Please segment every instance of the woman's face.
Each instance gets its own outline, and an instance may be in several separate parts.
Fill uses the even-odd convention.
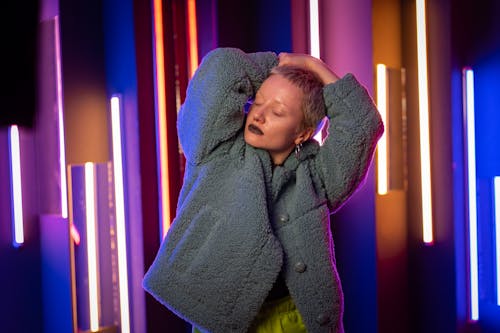
[[[303,116],[301,105],[303,94],[301,90],[279,74],[273,74],[265,80],[256,94],[255,99],[248,113],[245,126],[244,136],[246,143],[257,148],[265,149],[269,152],[274,164],[278,165],[283,163],[287,157],[297,144],[301,143],[308,139],[312,133],[312,130],[302,128]]]

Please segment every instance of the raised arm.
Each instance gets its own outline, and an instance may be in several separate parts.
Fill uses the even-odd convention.
[[[279,55],[280,65],[287,64],[303,67],[315,73],[324,84],[323,93],[326,110],[326,114],[329,119],[328,136],[315,158],[314,163],[317,173],[321,179],[328,199],[330,209],[335,212],[359,186],[366,174],[378,140],[383,132],[383,125],[379,114],[370,96],[366,90],[356,79],[353,75],[349,74],[340,79],[322,60],[307,55],[283,53]]]
[[[287,53],[283,52],[278,55],[279,65],[290,65],[300,67],[308,70],[316,74],[323,83],[325,85],[336,82],[339,78],[322,60],[306,54],[291,53]]]
[[[331,210],[335,211],[343,204],[360,185],[366,175],[378,140],[383,132],[383,124],[379,114],[368,92],[356,79],[353,75],[348,74],[341,79],[324,87],[324,98],[328,116],[330,120],[328,129],[329,135],[316,157],[316,168],[323,179]]]
[[[188,161],[196,164],[200,163],[223,142],[233,137],[243,125],[244,121],[243,107],[249,97],[253,96],[256,91],[267,77],[270,71],[278,62],[277,56],[271,52],[263,52],[247,54],[238,49],[230,48],[220,48],[212,51],[207,54],[189,84],[185,101],[180,111],[178,121],[178,132],[181,145]]]

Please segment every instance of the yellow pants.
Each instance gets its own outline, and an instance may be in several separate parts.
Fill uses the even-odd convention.
[[[254,320],[250,329],[249,328],[249,333],[308,333],[302,321],[302,318],[295,305],[291,297],[287,295],[287,297],[269,302],[264,303],[258,314]]]
[[[289,296],[284,298],[264,303],[249,329],[248,333],[308,333],[302,321],[302,318],[297,309],[291,297]],[[199,329],[193,328],[193,333],[199,333]]]

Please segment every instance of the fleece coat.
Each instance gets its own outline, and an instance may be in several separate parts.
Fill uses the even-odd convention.
[[[329,120],[329,136],[321,147],[313,139],[306,142],[298,155],[291,153],[282,166],[274,166],[268,153],[244,143],[243,133],[245,120],[244,105],[256,92],[278,61],[276,54],[269,52],[247,54],[237,49],[225,48],[211,51],[205,58],[189,84],[186,100],[179,113],[178,134],[187,161],[184,181],[178,203],[176,217],[153,263],[144,278],[144,288],[168,308],[203,331],[216,333],[246,332],[282,270],[287,286],[309,332],[342,332],[343,296],[335,262],[334,248],[330,228],[330,215],[342,205],[363,181],[372,158],[376,143],[383,130],[381,119],[367,92],[350,73],[338,81],[324,87],[324,100]]]

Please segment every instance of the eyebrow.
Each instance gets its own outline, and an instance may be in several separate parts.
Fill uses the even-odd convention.
[[[289,107],[286,104],[279,100],[273,99],[272,102],[276,104],[278,104],[282,106],[283,106],[287,111]],[[255,96],[254,100],[254,102],[258,95],[259,96],[265,99],[265,97],[261,95],[263,94],[259,92],[261,91],[258,91]]]

